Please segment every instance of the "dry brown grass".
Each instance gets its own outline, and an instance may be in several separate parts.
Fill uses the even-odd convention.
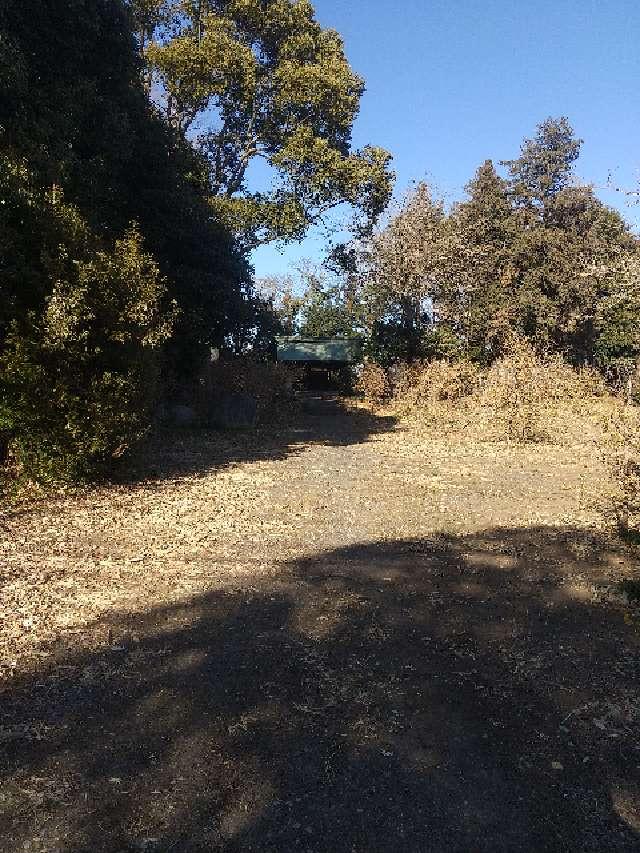
[[[610,411],[618,405],[617,400],[608,393],[601,378],[591,369],[575,370],[559,358],[541,359],[526,342],[514,339],[506,355],[485,371],[465,361],[457,362],[437,361],[415,366],[400,372],[400,381],[395,387],[391,406],[399,414],[433,431],[443,433],[463,431],[476,440],[564,443],[601,429]]]
[[[278,363],[260,362],[246,358],[238,358],[230,361],[220,361],[209,364],[201,379],[197,392],[196,407],[206,410],[209,406],[211,400],[221,393],[244,393],[254,398],[257,402],[259,422],[264,424],[274,422],[290,416],[297,407],[301,377],[294,368]]]
[[[611,474],[611,489],[610,502],[611,512],[616,523],[625,534],[637,534],[640,529],[640,411],[636,406],[620,401],[618,405],[612,408],[606,423],[605,439],[603,443],[603,452]]]
[[[367,363],[364,366],[356,383],[356,389],[363,395],[366,402],[376,406],[381,405],[389,400],[392,394],[393,388],[387,371],[379,365],[374,363]]]

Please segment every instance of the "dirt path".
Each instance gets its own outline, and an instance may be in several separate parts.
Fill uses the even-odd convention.
[[[520,851],[632,851],[640,849],[640,726],[638,626],[606,591],[630,566],[601,531],[594,502],[603,474],[588,443],[582,446],[514,448],[421,438],[389,419],[343,410],[336,402],[318,401],[288,430],[251,437],[182,436],[165,443],[162,465],[142,483],[95,490],[4,518],[1,559],[0,852],[121,853],[128,851],[246,851],[340,853]]]

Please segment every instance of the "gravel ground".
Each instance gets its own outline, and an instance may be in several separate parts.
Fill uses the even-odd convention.
[[[363,853],[402,851],[595,851],[640,851],[640,724],[638,619],[611,590],[635,564],[606,533],[597,506],[605,475],[592,445],[519,447],[431,437],[387,418],[318,399],[289,427],[234,437],[200,433],[162,436],[153,448],[154,465],[131,471],[131,480],[4,513],[0,543],[0,851],[123,853],[127,851],[309,851]]]

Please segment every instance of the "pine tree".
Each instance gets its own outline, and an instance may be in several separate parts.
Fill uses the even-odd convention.
[[[480,361],[489,361],[500,352],[508,329],[513,322],[512,303],[512,267],[511,263],[515,224],[508,182],[498,175],[491,160],[487,160],[480,167],[465,189],[470,199],[454,207],[452,220],[462,255],[456,262],[465,269],[464,280],[452,270],[451,280],[453,285],[452,298],[458,300],[459,332],[469,356]]]
[[[577,138],[567,118],[563,116],[559,118],[548,118],[539,125],[534,139],[525,139],[522,145],[519,159],[502,162],[508,167],[511,178],[514,195],[522,203],[531,203],[543,205],[567,186],[572,177],[574,164],[579,156],[582,140]]]

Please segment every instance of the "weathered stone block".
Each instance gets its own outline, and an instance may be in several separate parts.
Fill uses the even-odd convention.
[[[216,396],[210,407],[209,421],[212,426],[223,429],[252,429],[257,425],[258,411],[257,400],[249,394],[241,393],[225,393]]]

